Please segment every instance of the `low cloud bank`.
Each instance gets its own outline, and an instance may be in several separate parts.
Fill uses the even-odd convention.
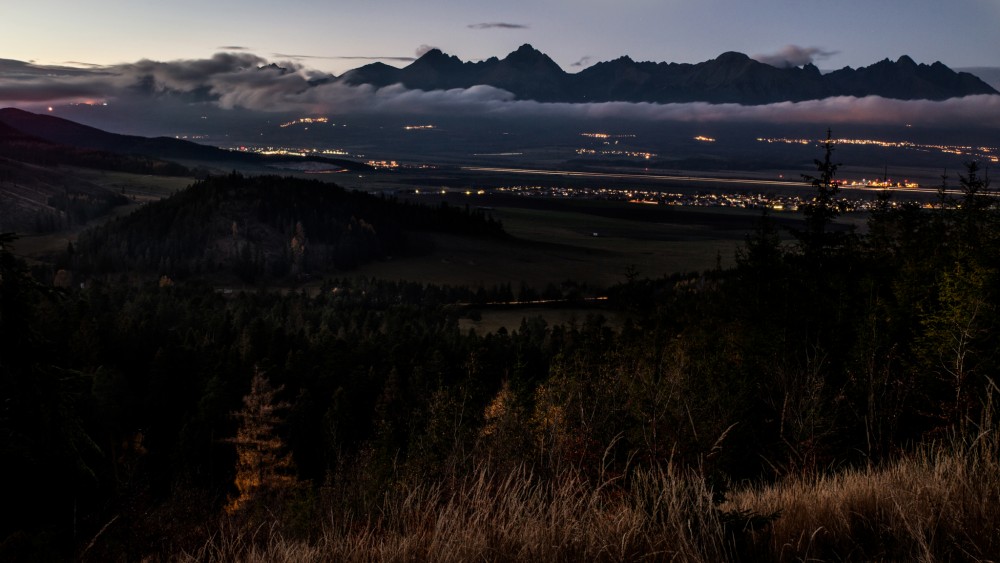
[[[751,57],[759,62],[780,68],[800,67],[809,64],[814,64],[816,61],[825,59],[837,54],[839,51],[830,51],[817,47],[806,47],[795,45],[787,45],[775,53],[765,54],[758,54]]]
[[[410,90],[398,84],[377,89],[369,85],[351,86],[337,80],[332,75],[311,71],[292,61],[269,61],[252,54],[229,52],[206,59],[162,62],[143,59],[134,63],[95,68],[37,66],[29,63],[0,59],[0,105],[24,107],[94,101],[140,106],[162,103],[175,107],[179,104],[268,112],[340,115],[368,113],[475,115],[523,117],[612,118],[654,121],[700,122],[747,122],[840,124],[849,123],[971,127],[1000,127],[1000,96],[983,95],[939,101],[908,101],[871,97],[862,98],[842,97],[802,102],[787,102],[756,106],[700,103],[661,104],[616,102],[580,104],[548,103],[518,100],[509,92],[489,86],[433,91]]]

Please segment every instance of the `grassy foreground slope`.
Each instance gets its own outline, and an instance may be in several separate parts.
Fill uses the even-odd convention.
[[[459,482],[430,480],[389,490],[370,515],[333,514],[312,541],[279,527],[249,529],[227,520],[204,545],[178,554],[181,561],[317,561],[383,562],[396,561],[676,561],[709,563],[732,561],[990,561],[1000,552],[1000,486],[995,427],[985,440],[975,443],[939,444],[880,467],[871,466],[824,475],[792,476],[771,485],[735,487],[729,500],[718,506],[702,474],[673,467],[637,470],[623,476],[589,479],[569,468],[548,479],[522,469],[498,474],[484,468]]]

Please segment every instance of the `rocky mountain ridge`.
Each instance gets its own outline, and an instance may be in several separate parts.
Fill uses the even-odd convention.
[[[441,90],[486,85],[509,91],[518,99],[570,103],[623,101],[628,102],[673,103],[700,102],[757,105],[789,101],[793,102],[841,96],[939,100],[981,94],[999,94],[996,90],[969,72],[956,72],[939,62],[929,65],[917,63],[905,55],[894,61],[887,59],[859,69],[848,67],[824,74],[814,65],[780,68],[757,61],[742,53],[727,52],[714,59],[697,64],[652,62],[637,62],[627,56],[593,65],[577,73],[566,73],[551,58],[526,43],[502,59],[494,57],[478,62],[465,62],[434,48],[406,67],[397,68],[381,63],[373,63],[345,73],[340,79],[350,85],[369,84],[379,87],[399,83],[410,89]]]

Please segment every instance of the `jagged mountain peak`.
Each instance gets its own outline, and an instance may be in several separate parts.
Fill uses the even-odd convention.
[[[257,70],[261,72],[269,71],[273,71],[277,72],[281,75],[285,75],[293,71],[285,67],[280,66],[275,63],[271,63],[267,65],[258,66]]]
[[[513,65],[519,65],[523,66],[534,65],[541,65],[554,67],[562,70],[549,56],[536,49],[529,44],[524,44],[516,50],[507,55],[501,62]]]
[[[459,60],[456,56],[446,54],[440,48],[432,48],[419,57],[415,62],[421,62],[425,63],[432,62],[442,62],[446,61]]]
[[[548,57],[546,55],[532,46],[531,44],[527,43],[523,44],[517,49],[508,55],[509,57],[513,55],[522,56],[531,56],[535,57],[539,56],[543,56]]]
[[[440,49],[435,47],[430,49],[418,58],[421,59],[431,59],[438,58],[444,56],[448,56]]]
[[[720,103],[762,104],[786,101],[801,101],[836,96],[879,96],[897,99],[943,99],[979,94],[998,94],[996,90],[972,75],[956,73],[940,63],[928,66],[903,55],[895,62],[887,58],[869,66],[856,69],[848,67],[823,75],[813,64],[780,68],[756,61],[743,53],[728,51],[713,59],[697,64],[637,63],[627,56],[595,64],[576,73],[568,73],[543,52],[526,42],[502,59],[493,57],[477,62],[467,62],[434,48],[404,69],[363,67],[345,74],[345,81],[354,84],[368,83],[378,87],[399,82],[410,88],[433,90],[488,85],[512,92],[517,98],[551,102],[589,102],[620,101],[666,103],[702,101]]]
[[[456,56],[447,54],[437,48],[433,48],[425,53],[410,65],[418,67],[423,66],[441,67],[444,66],[460,66],[464,63]]]

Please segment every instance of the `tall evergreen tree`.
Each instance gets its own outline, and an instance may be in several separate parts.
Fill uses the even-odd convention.
[[[803,205],[803,213],[805,217],[805,229],[794,233],[798,239],[807,258],[818,260],[835,242],[836,234],[829,230],[830,225],[842,211],[842,207],[837,198],[839,186],[834,177],[839,166],[832,161],[833,147],[832,131],[828,129],[826,139],[823,145],[824,151],[823,160],[814,160],[818,172],[817,176],[802,174],[803,179],[810,182],[814,189],[813,199]]]
[[[293,488],[297,484],[291,454],[286,452],[284,442],[277,433],[277,428],[285,422],[278,412],[289,407],[288,403],[278,401],[275,396],[281,389],[273,389],[267,378],[257,368],[251,381],[251,389],[243,399],[244,408],[233,415],[241,422],[236,437],[230,440],[237,448],[237,461],[235,483],[239,494],[227,507],[227,512],[236,512],[256,500],[274,495]]]

